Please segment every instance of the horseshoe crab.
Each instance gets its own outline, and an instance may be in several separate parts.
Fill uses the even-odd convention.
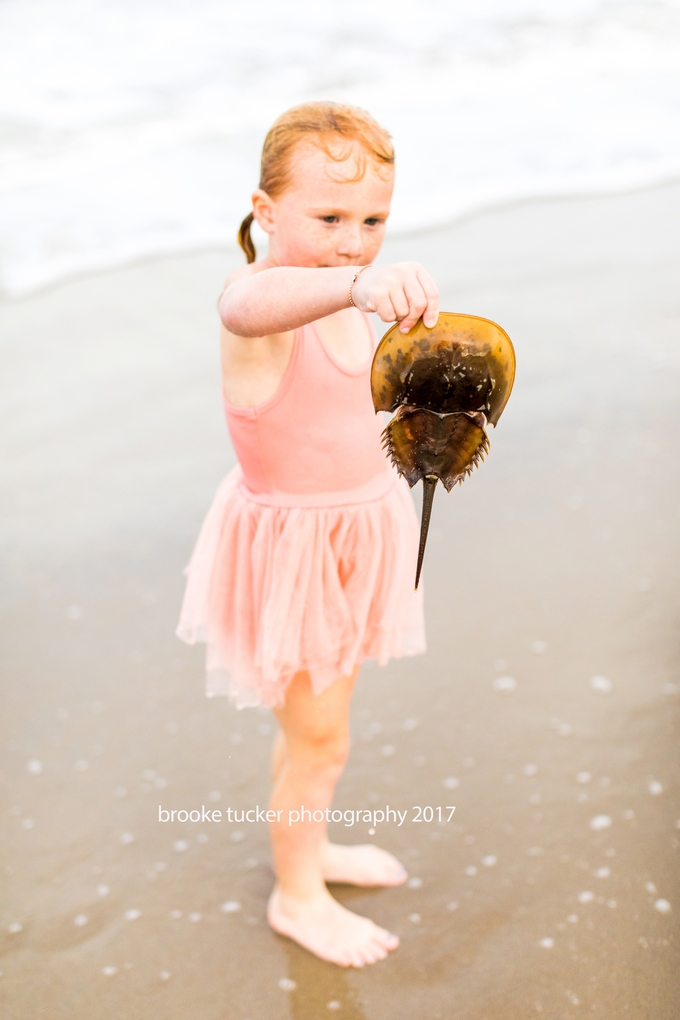
[[[400,333],[398,322],[386,332],[377,347],[371,368],[371,387],[375,411],[397,411],[383,433],[383,446],[400,475],[404,476],[412,488],[422,478],[423,494],[420,537],[415,584],[418,588],[435,490],[439,479],[448,491],[466,478],[489,451],[488,426],[496,424],[509,398],[515,376],[515,357],[512,343],[503,328],[481,317],[442,312],[433,328],[427,328],[420,319],[407,334]]]

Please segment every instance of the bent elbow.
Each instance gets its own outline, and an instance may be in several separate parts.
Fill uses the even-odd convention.
[[[249,337],[258,335],[249,328],[247,312],[243,307],[239,307],[242,303],[236,300],[226,292],[221,297],[218,307],[219,316],[223,326],[229,332],[235,335],[245,337]]]

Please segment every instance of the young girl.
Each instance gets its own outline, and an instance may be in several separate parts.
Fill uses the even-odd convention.
[[[386,324],[399,319],[404,333],[421,317],[431,327],[438,317],[438,290],[419,263],[371,266],[382,242],[393,188],[393,151],[388,134],[363,110],[332,103],[311,103],[291,109],[276,121],[264,143],[260,184],[238,236],[250,264],[230,275],[220,300],[224,407],[239,464],[222,483],[204,524],[189,567],[187,587],[178,634],[188,642],[207,641],[208,696],[228,694],[238,706],[271,706],[281,726],[274,746],[272,807],[280,821],[270,825],[276,881],[266,912],[271,926],[325,960],[356,968],[383,958],[399,944],[396,936],[341,906],[329,893],[326,882],[388,886],[404,882],[407,874],[396,858],[374,846],[343,846],[328,842],[325,818],[349,751],[349,701],[361,661],[417,654],[425,649],[421,596],[412,589],[419,528],[407,485],[387,462],[380,440],[382,425],[371,406],[370,369],[375,340],[367,314],[375,311]],[[268,257],[258,261],[249,232],[253,217],[269,236]],[[312,812],[290,826],[287,812]]]

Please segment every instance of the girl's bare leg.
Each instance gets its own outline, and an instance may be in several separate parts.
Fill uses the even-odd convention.
[[[325,881],[341,884],[350,884],[360,886],[390,886],[403,884],[408,876],[404,867],[393,855],[373,844],[348,845],[331,843],[327,837],[324,823],[321,844],[321,856],[322,874]],[[283,728],[276,733],[272,754],[272,778],[275,785],[285,765],[287,757],[287,746]]]
[[[322,695],[314,695],[307,674],[298,674],[291,682],[284,707],[276,711],[285,739],[285,745],[278,744],[278,771],[270,807],[280,813],[280,821],[270,825],[277,881],[268,904],[268,921],[276,931],[293,939],[320,957],[343,966],[361,966],[382,959],[399,944],[397,937],[343,907],[329,894],[324,881],[324,849],[326,838],[325,809],[330,807],[335,786],[342,772],[349,749],[348,718],[350,697],[357,671],[350,677],[339,677]],[[301,820],[289,825],[289,812],[299,812],[303,806],[309,812],[323,812],[325,821]]]

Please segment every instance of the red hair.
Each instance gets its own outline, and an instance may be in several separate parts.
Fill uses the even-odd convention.
[[[348,157],[350,144],[359,141],[367,157],[371,158],[379,169],[394,165],[394,151],[389,134],[365,111],[357,107],[333,102],[310,102],[291,108],[277,119],[268,133],[263,146],[259,187],[273,198],[280,196],[291,183],[291,156],[297,146],[306,141],[318,146],[332,159],[341,161]],[[248,263],[255,262],[256,252],[250,233],[253,216],[251,212],[242,222],[237,235],[239,244],[246,255]],[[359,159],[355,180],[361,179],[365,172],[365,159]]]

